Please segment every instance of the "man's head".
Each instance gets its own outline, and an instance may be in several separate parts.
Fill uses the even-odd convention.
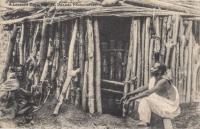
[[[165,64],[162,62],[156,62],[153,66],[150,71],[152,76],[155,76],[162,75],[166,72],[167,68]]]
[[[22,80],[24,77],[24,73],[25,75],[24,70],[24,66],[22,65],[18,65],[20,66],[16,66],[16,73],[19,80]]]

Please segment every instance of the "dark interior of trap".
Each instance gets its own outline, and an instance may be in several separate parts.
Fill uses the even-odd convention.
[[[103,80],[122,82],[125,80],[126,71],[127,59],[128,50],[130,39],[130,31],[131,19],[129,18],[107,17],[101,17],[103,18],[99,18],[99,27],[100,37],[101,59],[101,75]],[[102,81],[101,83],[102,93],[102,103],[103,113],[106,113],[118,116],[122,116],[122,106],[123,105],[119,104],[120,99],[123,95],[124,86],[122,85],[113,84]],[[112,92],[114,91],[120,91],[118,92]]]

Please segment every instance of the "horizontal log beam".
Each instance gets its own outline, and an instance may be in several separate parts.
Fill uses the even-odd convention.
[[[113,84],[118,85],[124,86],[124,83],[122,82],[113,81],[102,79],[102,82]]]
[[[67,9],[63,7],[59,7],[54,10],[53,8],[49,13],[48,11],[48,15],[54,14],[55,13],[55,15],[56,16],[47,18],[45,19],[54,22],[59,22],[72,19],[79,17],[88,16],[111,16],[126,17],[145,16],[151,16],[155,15],[162,16],[174,15],[175,14],[183,16],[200,16],[200,13],[194,13],[196,14],[173,11],[164,10],[147,8],[141,7],[128,7],[130,6],[124,7],[118,6],[110,8],[105,8],[100,6],[83,7],[76,6],[74,7],[68,7]],[[38,14],[32,15],[16,19],[9,20],[5,21],[1,21],[0,24],[12,24],[22,22],[26,20],[33,21],[41,21],[44,19],[37,19],[46,15],[45,13],[40,13]],[[64,10],[67,12],[60,12],[58,11],[63,11]]]
[[[110,92],[119,94],[123,94],[124,92],[113,90],[109,89],[101,88],[102,91]]]
[[[9,20],[5,21],[0,21],[0,23],[1,25],[6,24],[13,24],[23,22],[23,21],[36,19],[44,16],[46,14],[44,13],[39,13],[41,14],[31,15],[29,16],[16,19]]]

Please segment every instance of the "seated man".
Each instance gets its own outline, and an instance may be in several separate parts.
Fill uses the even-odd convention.
[[[125,95],[121,100],[124,100],[124,107],[127,108],[130,102],[137,99],[142,98],[139,105],[138,109],[139,117],[141,121],[139,125],[142,125],[147,126],[150,122],[151,114],[152,112],[159,116],[164,118],[168,118],[172,119],[180,114],[179,101],[179,97],[177,89],[172,83],[172,80],[166,74],[166,69],[167,69],[165,64],[161,62],[156,62],[153,67],[152,67],[150,72],[153,77],[150,80],[149,86],[144,86],[137,89]],[[139,94],[135,96],[134,97],[135,94]]]

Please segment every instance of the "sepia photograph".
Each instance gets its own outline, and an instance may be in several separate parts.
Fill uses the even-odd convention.
[[[33,129],[200,129],[200,0],[0,0],[0,128],[10,129],[18,129],[22,128]]]

